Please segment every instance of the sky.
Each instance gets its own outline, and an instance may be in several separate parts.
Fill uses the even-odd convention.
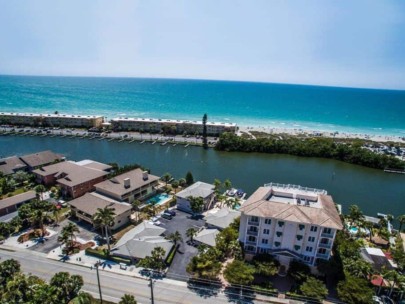
[[[228,0],[181,1],[171,0],[140,1],[134,0],[70,0],[66,1],[44,0],[0,0],[0,74],[25,75],[145,77],[235,80],[375,88],[405,89],[405,1],[401,0],[320,0],[290,1],[254,0],[250,1]]]

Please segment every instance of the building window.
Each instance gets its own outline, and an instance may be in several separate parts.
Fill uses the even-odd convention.
[[[251,222],[254,222],[258,223],[259,222],[259,218],[255,216],[252,216],[250,219]]]
[[[299,226],[299,230],[303,230],[305,227],[305,225],[300,224]]]
[[[279,242],[275,242],[274,245],[275,243],[275,247],[278,247],[282,244]]]
[[[282,232],[276,232],[277,237],[281,237],[282,236]]]
[[[310,262],[311,261],[311,257],[307,256],[303,256],[303,260],[306,262]]]
[[[314,242],[315,241],[315,237],[311,236],[309,237],[308,238],[308,242]]]
[[[308,246],[306,248],[307,253],[308,252],[312,252],[313,248],[314,247]]]
[[[326,254],[326,249],[322,248],[321,247],[318,251],[319,254]]]
[[[265,224],[270,225],[271,223],[271,219],[265,219]]]
[[[268,229],[263,229],[263,234],[269,234],[270,230]]]
[[[296,245],[295,244],[294,249],[297,251],[299,251],[301,247],[302,246]]]
[[[303,236],[301,235],[296,235],[296,237],[298,241],[302,240]]]
[[[310,231],[313,232],[317,232],[317,228],[319,227],[316,226],[311,226]]]
[[[268,239],[262,239],[262,244],[268,244]]]
[[[256,232],[258,231],[256,226],[250,226],[249,229],[249,231]]]
[[[332,232],[331,228],[324,228],[323,231],[323,233],[328,234],[332,234]]]
[[[249,236],[248,239],[248,241],[252,242],[256,242],[256,237],[252,236]]]
[[[279,227],[283,227],[284,226],[284,222],[283,221],[279,221],[278,224]]]
[[[246,251],[254,252],[255,250],[256,249],[252,246],[247,246],[245,247]]]

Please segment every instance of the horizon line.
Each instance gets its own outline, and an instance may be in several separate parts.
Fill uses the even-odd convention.
[[[366,90],[373,90],[396,91],[405,91],[405,88],[401,89],[397,88],[369,87],[352,86],[330,85],[325,84],[303,83],[281,82],[275,82],[255,80],[226,79],[200,78],[189,78],[175,77],[153,76],[109,76],[99,75],[95,76],[85,75],[46,75],[24,74],[1,74],[0,72],[0,76],[25,77],[36,77],[73,78],[110,78],[137,79],[153,79],[176,80],[206,81],[219,82],[231,82],[250,83],[265,84],[286,85],[305,86],[309,86],[331,88],[349,89]]]

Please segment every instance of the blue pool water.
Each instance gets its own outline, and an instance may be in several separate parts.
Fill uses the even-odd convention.
[[[358,228],[356,227],[350,227],[349,231],[350,231],[351,234],[357,234],[358,232]]]
[[[155,201],[157,205],[159,205],[163,203],[168,199],[171,197],[167,194],[165,193],[161,193],[153,196],[147,200],[147,204],[152,204],[153,201]]]

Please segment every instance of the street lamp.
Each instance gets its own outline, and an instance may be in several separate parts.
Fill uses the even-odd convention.
[[[99,291],[100,301],[101,304],[103,303],[102,296],[100,281],[99,275],[99,271],[98,267],[102,264],[100,260],[97,262],[96,262],[94,266],[95,266],[97,275],[98,287]]]

